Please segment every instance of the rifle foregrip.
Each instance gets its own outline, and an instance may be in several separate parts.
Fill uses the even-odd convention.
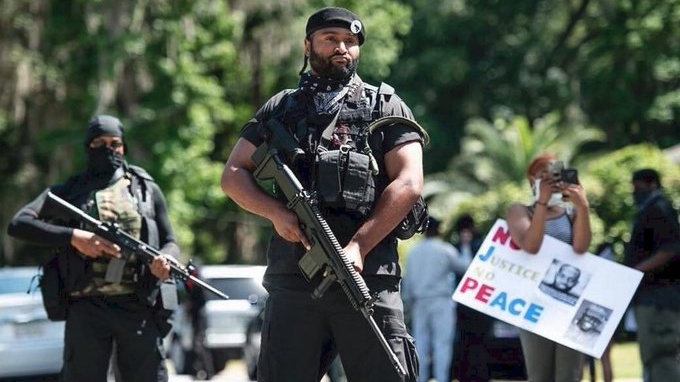
[[[349,283],[338,275],[337,276],[345,292],[351,300],[355,300],[360,297],[358,303],[362,305],[367,304],[371,299],[370,291],[364,280],[354,268],[354,266],[345,255],[343,249],[324,218],[322,217],[320,212],[315,205],[310,204],[310,207],[325,236],[333,247],[339,258],[342,265],[345,269],[345,273],[353,280]],[[360,296],[355,295],[350,288],[350,285],[355,285]]]

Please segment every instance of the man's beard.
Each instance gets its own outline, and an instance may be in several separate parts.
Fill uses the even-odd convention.
[[[309,63],[314,73],[321,77],[325,77],[340,80],[345,79],[353,75],[356,71],[358,61],[351,59],[346,65],[340,66],[334,65],[331,61],[334,56],[327,59],[316,53],[312,47],[310,50]]]

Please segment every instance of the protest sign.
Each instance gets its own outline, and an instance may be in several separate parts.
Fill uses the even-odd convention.
[[[500,218],[493,226],[457,287],[453,297],[456,301],[495,318],[501,320],[592,356],[600,358],[629,304],[643,276],[641,272],[595,255],[574,253],[571,246],[552,237],[545,235],[540,251],[536,254],[530,254],[520,249],[511,239],[506,222]]]

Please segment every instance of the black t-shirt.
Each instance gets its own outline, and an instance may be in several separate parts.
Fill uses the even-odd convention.
[[[386,185],[389,183],[384,170],[384,154],[403,144],[416,141],[423,142],[420,132],[415,127],[401,124],[395,124],[375,130],[369,140],[370,145],[381,170],[376,180],[378,184]],[[300,274],[298,267],[298,261],[305,254],[305,249],[301,244],[291,243],[283,239],[274,231],[269,245],[267,274]],[[398,262],[397,238],[391,233],[377,245],[365,259],[363,275],[382,274],[400,276],[401,272]],[[324,209],[322,213],[341,246],[345,246],[363,222],[360,218],[348,211],[340,209]],[[241,136],[256,146],[260,145],[263,141],[258,132],[258,125],[268,120],[281,102],[286,102],[286,97],[296,90],[288,89],[280,92],[269,99],[250,121],[243,127]],[[399,116],[414,120],[412,113],[403,101],[395,94],[385,98],[381,111],[383,116]],[[379,189],[376,198],[378,198],[382,189]],[[319,126],[322,131],[327,126]]]
[[[635,304],[650,304],[662,306],[669,309],[680,310],[680,280],[677,275],[680,274],[680,227],[677,213],[669,199],[660,194],[652,200],[641,210],[636,215],[630,239],[625,251],[625,264],[632,267],[653,255],[659,250],[663,249],[672,251],[676,254],[668,263],[652,271],[646,273],[636,293]]]

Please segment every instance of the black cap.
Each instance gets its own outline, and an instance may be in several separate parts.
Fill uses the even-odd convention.
[[[327,7],[319,10],[309,17],[306,27],[306,37],[308,40],[312,33],[320,29],[334,27],[339,27],[348,29],[353,33],[357,35],[359,39],[359,45],[363,45],[365,38],[365,29],[363,24],[357,15],[347,9],[335,7]]]
[[[118,118],[107,115],[98,115],[89,121],[87,128],[85,143],[86,147],[94,139],[103,136],[110,136],[123,138],[124,130],[122,123]]]

